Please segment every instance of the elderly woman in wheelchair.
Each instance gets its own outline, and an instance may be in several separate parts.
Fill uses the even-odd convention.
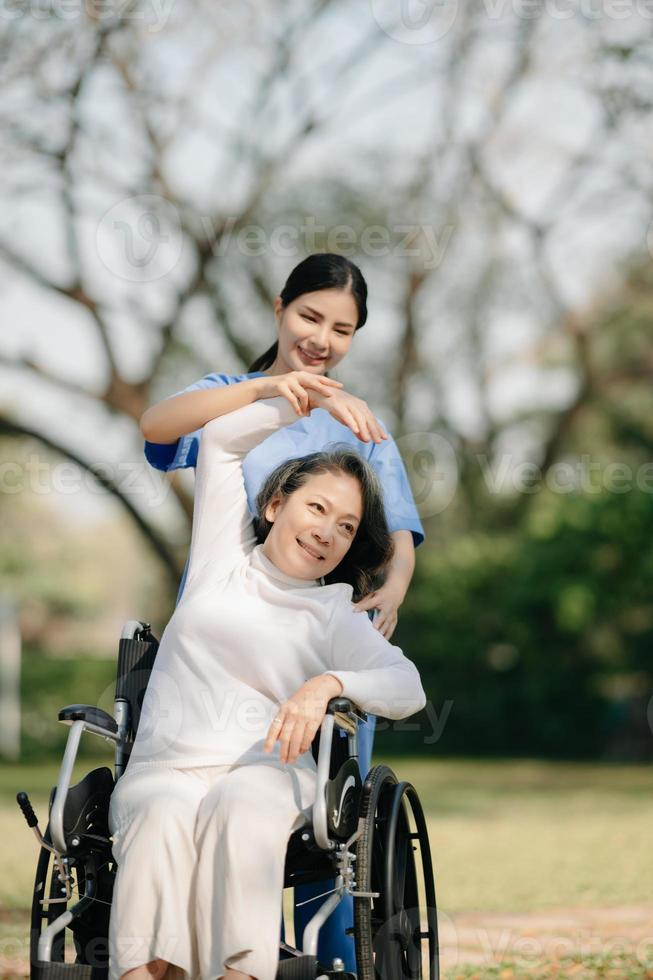
[[[272,432],[297,420],[292,402],[281,397],[261,400],[205,424],[198,462],[188,577],[184,594],[158,643],[145,623],[128,623],[121,641],[114,718],[97,708],[72,704],[58,716],[72,727],[43,837],[25,794],[18,800],[41,842],[32,921],[32,973],[40,977],[138,978],[182,976],[231,980],[345,976],[342,963],[321,964],[317,958],[318,931],[346,892],[354,896],[354,928],[359,980],[438,975],[435,898],[425,822],[415,789],[383,765],[372,768],[363,787],[357,762],[357,726],[367,710],[390,719],[404,719],[424,707],[426,699],[415,666],[350,605],[373,586],[393,552],[379,485],[371,467],[354,451],[344,447],[286,462],[272,473],[259,494],[257,523],[250,519],[242,472],[242,458]],[[305,928],[301,951],[279,941],[282,888],[335,877],[336,889]],[[74,788],[69,785],[80,736],[85,729],[115,741],[115,780],[108,768],[96,769]],[[74,934],[76,963],[64,963],[65,927]],[[72,909],[65,908],[75,886],[82,897]],[[422,876],[414,859],[418,844]]]

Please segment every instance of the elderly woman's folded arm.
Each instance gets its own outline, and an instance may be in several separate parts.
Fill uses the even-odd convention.
[[[343,687],[342,696],[349,698],[363,710],[393,720],[406,718],[426,707],[426,697],[417,668],[411,660],[405,656],[400,648],[392,644],[375,628],[365,612],[358,612],[344,605],[337,609],[331,624],[332,636],[332,669],[326,672],[339,679]]]

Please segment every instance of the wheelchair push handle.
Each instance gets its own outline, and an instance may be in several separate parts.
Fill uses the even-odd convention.
[[[31,804],[27,792],[18,792],[16,798],[19,806],[30,828],[36,827],[38,825],[38,821]]]

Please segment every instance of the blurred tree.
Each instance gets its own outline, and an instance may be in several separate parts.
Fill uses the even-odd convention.
[[[117,640],[125,619],[144,616],[149,609],[159,633],[172,611],[173,605],[165,569],[153,550],[142,549],[135,523],[119,513],[97,520],[88,514],[74,520],[54,494],[45,493],[26,478],[0,495],[0,533],[3,545],[0,555],[0,592],[12,597],[17,606],[22,640],[35,656],[82,657],[87,659],[115,657]],[[12,481],[18,472],[30,473],[37,445],[36,441],[0,440],[0,453],[3,459],[11,459],[15,466]],[[5,470],[4,481],[10,483]]]
[[[427,27],[376,20],[379,10],[332,0],[207,5],[181,0],[173,5],[122,4],[119,12],[82,4],[76,17],[43,19],[19,8],[0,25],[3,206],[13,222],[0,240],[3,267],[84,319],[102,351],[103,383],[88,385],[78,363],[59,373],[44,355],[8,342],[0,352],[0,364],[136,423],[147,404],[177,389],[179,371],[224,368],[243,369],[267,345],[258,326],[290,267],[308,251],[334,247],[361,261],[392,332],[392,344],[372,353],[356,389],[374,401],[384,396],[398,434],[417,431],[442,433],[458,453],[461,492],[437,525],[454,529],[518,517],[509,496],[484,490],[479,456],[494,466],[516,444],[546,472],[565,450],[568,432],[597,392],[590,369],[599,298],[604,295],[606,268],[571,287],[559,243],[612,214],[624,227],[610,238],[612,280],[619,285],[626,256],[645,254],[651,180],[642,133],[652,108],[640,82],[650,54],[648,36],[631,29],[615,40],[615,21],[551,18],[544,10],[458,5],[450,24],[444,4]],[[149,515],[136,512],[118,486],[107,484],[176,580],[181,569]],[[66,438],[55,440],[29,423],[22,408],[5,410],[7,426],[43,435],[92,471],[94,463]],[[516,369],[527,373],[525,407],[507,396]],[[187,519],[193,506],[183,482],[173,477],[170,484]],[[387,122],[393,101],[401,106],[404,128],[392,133]],[[44,248],[35,212],[55,229]],[[377,131],[370,143],[355,140],[366,128]]]
[[[120,14],[95,19],[82,9],[71,21],[51,19],[30,31],[22,15],[3,21],[0,42],[8,55],[2,66],[3,84],[14,93],[0,112],[0,124],[5,136],[5,194],[24,196],[53,214],[64,251],[37,259],[30,248],[5,236],[0,242],[0,255],[7,266],[39,288],[71,303],[95,333],[104,359],[105,382],[98,391],[80,382],[76,365],[67,377],[54,373],[45,361],[30,354],[0,353],[1,364],[45,380],[66,393],[100,401],[111,414],[122,414],[137,422],[150,401],[163,396],[179,358],[195,360],[198,371],[208,370],[205,350],[192,350],[180,336],[185,316],[207,313],[241,369],[259,352],[241,328],[243,318],[234,295],[226,296],[234,275],[222,255],[241,231],[270,226],[274,219],[266,204],[289,156],[328,122],[350,80],[382,43],[376,24],[337,57],[337,73],[331,72],[329,91],[319,101],[312,97],[303,74],[293,63],[293,49],[320,28],[320,20],[332,5],[323,0],[289,10],[274,3],[261,24],[252,10],[237,10],[234,4],[206,11],[191,3],[174,11],[176,21],[168,30],[179,46],[175,56],[187,64],[187,89],[166,90],[145,45],[150,28],[137,4],[122,5]],[[241,109],[237,131],[215,123],[203,128],[198,120],[206,73],[227,60],[234,35],[245,47],[264,39],[248,104]],[[201,130],[221,149],[232,176],[226,187],[248,175],[239,200],[217,194],[213,180],[205,200],[193,200],[172,157],[191,131]],[[133,250],[131,231],[124,223],[132,219],[155,228],[161,245],[173,237],[183,257],[163,283]],[[119,357],[118,324],[122,316],[145,337],[153,352],[144,371],[134,380],[129,357]],[[105,481],[105,488],[115,495],[177,581],[180,571],[159,531],[133,508],[117,486]],[[270,310],[275,292],[261,262],[239,262],[240,287],[250,300],[257,298]],[[293,126],[282,138],[267,139],[260,129],[279,94],[293,100]],[[98,262],[89,248],[98,225],[118,254]],[[350,220],[359,209],[356,196],[335,182],[331,191]],[[45,443],[92,471],[94,464],[73,447],[44,436]],[[187,12],[194,17],[193,40],[204,39],[198,51],[177,35]],[[17,418],[5,419],[4,433],[41,435]],[[173,479],[172,488],[189,519],[193,502],[181,483]],[[104,117],[107,103],[122,121],[116,130]],[[102,211],[116,204],[125,208],[102,225]]]

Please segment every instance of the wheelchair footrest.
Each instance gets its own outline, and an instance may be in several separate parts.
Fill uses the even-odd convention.
[[[55,962],[46,962],[40,961],[31,967],[31,980],[108,980],[108,968],[82,964]]]
[[[316,978],[326,978],[326,980],[357,980],[356,975],[352,973],[339,971],[335,972],[322,966],[316,956],[304,955],[299,955],[282,960],[279,965],[276,980],[316,980]]]
[[[318,976],[317,969],[317,957],[309,955],[298,955],[283,960],[279,963],[276,980],[314,980]]]

